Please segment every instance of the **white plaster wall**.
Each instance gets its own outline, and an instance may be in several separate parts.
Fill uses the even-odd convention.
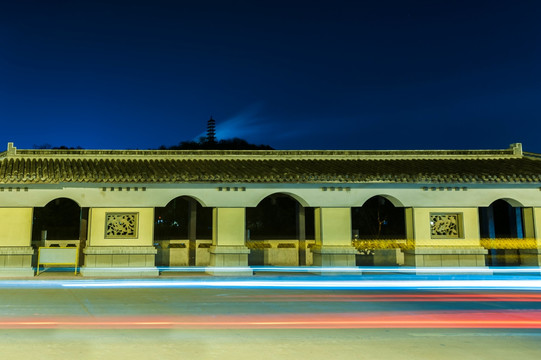
[[[413,227],[415,242],[416,246],[480,246],[478,208],[441,208],[413,208]],[[444,238],[432,238],[431,234],[430,213],[461,213],[461,236],[458,238],[442,239]]]
[[[320,245],[333,246],[351,246],[351,211],[347,208],[316,208],[315,215],[316,217],[315,222],[317,229],[315,234],[316,236],[316,243]]]
[[[245,219],[245,208],[213,208],[213,245],[228,246],[244,246],[245,242],[245,234],[246,230]]]
[[[89,214],[89,246],[153,246],[154,226],[154,208],[91,208]],[[137,238],[105,238],[105,227],[106,213],[109,212],[123,212],[138,213],[138,234]]]
[[[0,246],[30,246],[31,242],[32,224],[33,208],[0,208]]]
[[[23,187],[12,187],[12,191],[5,190],[0,193],[0,207],[40,207],[57,198],[64,197],[74,200],[82,207],[157,207],[164,206],[177,196],[192,196],[204,206],[215,207],[254,207],[267,196],[276,193],[286,193],[297,199],[303,206],[318,207],[352,207],[361,206],[370,198],[377,195],[387,196],[396,206],[415,207],[484,207],[499,199],[508,199],[513,206],[541,207],[541,197],[540,184],[522,185],[505,185],[473,184],[468,186],[453,184],[442,185],[420,184],[223,184],[149,184],[137,185],[138,191],[134,191],[134,185],[128,184],[101,185],[83,184],[75,184],[28,186],[26,192]]]

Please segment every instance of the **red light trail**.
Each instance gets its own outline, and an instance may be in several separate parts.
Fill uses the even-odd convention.
[[[237,329],[332,329],[365,328],[490,328],[541,329],[541,310],[521,310],[479,311],[470,311],[385,312],[328,313],[235,315],[143,316],[89,317],[91,316],[51,317],[5,317],[0,319],[0,329],[55,329],[59,328],[80,329]]]

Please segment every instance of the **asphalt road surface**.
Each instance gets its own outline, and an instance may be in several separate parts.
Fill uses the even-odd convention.
[[[99,281],[85,280],[0,281],[0,359],[168,359],[498,359],[537,359],[541,357],[541,292],[537,287],[541,281],[539,277],[533,279],[535,286],[509,289],[506,285],[490,286],[440,287],[436,285],[453,279],[432,278],[436,286],[415,286],[403,288],[395,284],[419,278],[383,277],[374,282],[390,286],[366,286],[368,278],[363,278],[357,286],[348,279],[330,277],[305,279],[274,277],[248,279],[178,278],[125,281],[107,280]]]

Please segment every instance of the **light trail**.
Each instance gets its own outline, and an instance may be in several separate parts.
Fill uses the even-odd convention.
[[[80,281],[62,282],[61,286],[67,288],[168,288],[205,288],[254,289],[304,289],[329,290],[333,289],[344,290],[439,290],[443,289],[452,290],[512,290],[541,291],[541,279],[529,280],[519,279],[497,280],[407,280],[347,280],[341,279],[329,280],[319,279],[299,280],[277,279],[257,280],[253,279],[235,280],[165,280],[158,281],[132,280],[100,280],[90,281],[86,280]]]
[[[501,311],[457,311],[425,312],[374,312],[352,313],[325,313],[234,315],[166,316],[87,317],[23,318],[0,318],[0,329],[160,329],[326,329],[381,328],[451,328],[516,329],[541,329],[541,310],[503,310]]]
[[[275,302],[541,302],[541,294],[537,293],[514,293],[506,294],[502,293],[498,294],[486,293],[488,294],[376,294],[372,295],[368,294],[303,294],[287,295],[283,294],[279,295],[272,294],[260,295],[238,296],[233,295],[228,298],[232,301],[237,301],[252,302],[256,301]]]
[[[114,288],[198,288],[221,289],[282,289],[315,290],[401,290],[407,291],[424,290],[485,290],[508,291],[541,291],[541,278],[523,277],[508,277],[504,278],[482,277],[477,277],[470,279],[458,279],[437,277],[424,279],[401,278],[397,276],[391,278],[387,277],[375,280],[371,278],[367,280],[361,276],[352,278],[347,276],[339,277],[334,276],[330,277],[306,277],[302,278],[272,277],[261,279],[251,277],[241,278],[214,278],[210,277],[190,278],[116,279],[50,280],[0,280],[0,288],[26,288],[30,289],[45,288],[93,288],[97,289]]]

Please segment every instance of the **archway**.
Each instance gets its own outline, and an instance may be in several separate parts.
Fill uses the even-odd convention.
[[[499,198],[487,207],[479,207],[479,220],[481,241],[484,247],[489,250],[486,260],[487,266],[515,266],[520,265],[520,259],[518,251],[520,247],[520,242],[524,237],[523,208],[519,206],[514,206],[518,203]]]
[[[368,200],[360,207],[352,207],[352,226],[354,238],[365,239],[405,239],[406,235],[405,218],[404,208],[394,206],[392,202],[382,196],[374,196]]]
[[[80,236],[81,214],[81,209],[75,201],[65,198],[58,198],[49,202],[46,206],[34,208],[33,220],[32,237],[32,242],[59,240],[79,240]]]
[[[66,198],[58,198],[51,201],[43,207],[35,207],[33,213],[32,236],[32,245],[35,249],[46,246],[60,247],[79,246],[79,265],[82,266],[84,261],[83,250],[85,246],[87,234],[88,208],[82,208],[73,200]],[[32,261],[34,267],[37,265],[37,250]]]
[[[288,194],[276,193],[266,197],[255,207],[246,209],[247,245],[251,250],[249,261],[249,265],[280,265],[284,266],[293,265],[310,265],[312,261],[308,248],[314,241],[314,209],[310,207],[303,207],[300,202]]]
[[[405,207],[396,206],[389,200],[386,197],[378,195],[369,199],[360,207],[353,207],[351,210],[352,222],[352,233],[355,247],[359,250],[360,254],[357,258],[357,265],[362,266],[381,265],[374,259],[375,247],[370,245],[370,242],[374,240],[389,241],[406,241]],[[395,260],[400,263],[401,259]],[[387,265],[397,265],[392,263]]]
[[[210,247],[212,236],[212,208],[204,207],[196,200],[187,196],[181,196],[172,200],[164,207],[159,207],[155,208],[155,215],[154,238],[155,245],[158,249],[157,260],[157,265],[166,266],[206,266],[209,262],[209,254],[207,254]]]

